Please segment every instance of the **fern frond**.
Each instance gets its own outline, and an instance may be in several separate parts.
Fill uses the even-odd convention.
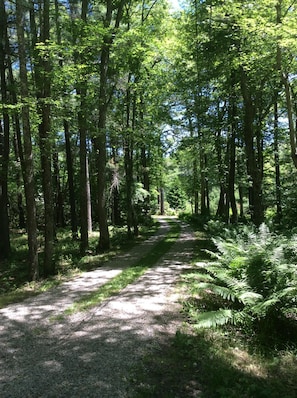
[[[270,297],[270,298],[257,304],[253,307],[253,312],[258,315],[263,316],[267,313],[269,309],[273,307],[280,301],[278,297]]]
[[[250,305],[254,304],[258,301],[264,298],[263,297],[261,294],[260,294],[250,291],[245,291],[237,296],[238,300],[244,304],[245,305]]]
[[[287,287],[278,292],[278,295],[279,299],[282,299],[286,297],[291,298],[295,298],[297,295],[297,286],[290,286],[288,287]]]
[[[201,291],[205,291],[207,290],[223,298],[223,299],[230,300],[234,302],[236,299],[236,294],[232,290],[227,287],[218,285],[213,283],[201,282],[196,285],[197,290]]]
[[[221,254],[208,249],[203,249],[203,253],[204,252],[210,256],[212,258],[220,259],[221,258]]]
[[[224,325],[230,323],[234,323],[234,318],[232,310],[226,309],[220,309],[216,311],[211,311],[207,312],[197,313],[194,318],[196,328],[210,328],[219,326]]]

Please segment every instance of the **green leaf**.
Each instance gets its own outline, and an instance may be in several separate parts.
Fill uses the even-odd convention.
[[[220,309],[216,311],[214,311],[204,312],[200,313],[195,316],[195,327],[200,328],[208,328],[215,327],[229,323],[233,323],[234,319],[232,310],[226,309]]]
[[[249,304],[253,304],[262,299],[263,299],[262,295],[251,291],[247,291],[240,294],[237,296],[238,300],[242,302],[245,305]]]
[[[209,290],[215,294],[222,297],[224,299],[234,301],[236,300],[236,294],[231,289],[227,287],[214,284],[212,283],[202,282],[196,285],[196,286],[198,290]]]

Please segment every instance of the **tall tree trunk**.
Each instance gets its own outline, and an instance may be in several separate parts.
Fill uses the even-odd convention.
[[[110,249],[110,240],[107,217],[106,200],[106,181],[105,177],[106,171],[106,126],[108,103],[108,96],[107,91],[110,48],[112,44],[112,38],[110,32],[106,32],[101,49],[100,68],[100,79],[99,96],[98,100],[99,106],[98,133],[94,140],[94,143],[96,155],[97,175],[98,193],[98,215],[100,236],[97,248],[98,252]],[[104,26],[107,30],[110,28],[113,9],[113,5],[111,0],[107,0],[106,5],[106,13],[104,22]]]
[[[86,91],[83,87],[77,90],[81,98],[79,114],[78,115],[78,125],[80,141],[79,155],[80,159],[80,229],[81,241],[80,246],[81,254],[85,253],[88,247],[89,242],[88,229],[88,199],[87,176],[87,150],[86,139],[87,135],[86,130],[87,130],[86,113],[85,99],[86,95]]]
[[[50,61],[47,55],[37,54],[37,60],[35,66],[35,75],[37,91],[38,105],[38,111],[40,116],[39,131],[39,136],[41,163],[43,193],[44,203],[44,220],[45,224],[44,237],[44,275],[46,276],[55,274],[55,265],[53,259],[54,231],[55,230],[54,217],[53,189],[52,182],[52,150],[51,133],[50,106],[49,102],[51,93],[51,79],[50,75],[51,69]],[[41,25],[39,42],[46,46],[49,40],[50,31],[49,20],[49,0],[43,0],[43,7],[41,14],[42,21]]]
[[[104,25],[106,32],[101,49],[100,66],[100,82],[98,104],[99,117],[98,118],[98,133],[94,140],[97,162],[98,200],[98,214],[100,235],[97,249],[100,251],[110,249],[110,239],[108,225],[106,203],[106,181],[105,177],[106,173],[106,128],[107,114],[110,97],[112,93],[108,94],[108,78],[110,74],[109,63],[111,46],[113,42],[113,38],[116,34],[122,18],[123,10],[126,0],[121,0],[115,6],[112,0],[106,0],[106,12],[104,21]],[[116,13],[113,32],[111,32],[111,23],[114,11]]]
[[[23,143],[24,147],[23,154],[22,169],[24,181],[26,202],[27,224],[29,256],[29,269],[31,278],[34,280],[38,279],[39,275],[38,256],[37,233],[36,211],[33,161],[32,144],[30,124],[30,118],[29,105],[26,99],[29,97],[27,73],[24,28],[25,24],[24,21],[26,13],[22,0],[16,0],[16,18],[18,45],[19,62],[20,70],[20,92],[22,100],[22,116],[23,138]]]
[[[98,195],[98,215],[100,236],[97,248],[98,252],[110,249],[110,240],[107,217],[106,200],[106,177],[105,179],[106,171],[106,126],[108,102],[107,101],[107,72],[109,60],[109,45],[107,37],[106,39],[101,52],[100,71],[99,107],[98,134],[95,138],[94,142],[96,157],[97,173]],[[108,7],[112,7],[110,3]]]
[[[57,226],[61,227],[65,227],[64,206],[64,199],[62,190],[61,185],[60,177],[59,156],[58,151],[55,149],[53,156],[53,169],[54,173],[53,177],[54,183],[54,202],[55,218],[55,222]]]
[[[194,214],[198,214],[199,210],[199,197],[198,176],[198,165],[197,154],[196,137],[194,137],[194,129],[191,116],[189,113],[188,118],[188,122],[189,126],[190,136],[193,142],[192,156],[193,158],[192,164],[193,170],[193,181],[192,185],[193,189],[192,192],[194,204]]]
[[[86,169],[87,195],[87,224],[88,232],[92,232],[92,212],[91,193],[90,179],[89,170],[89,160],[87,155],[86,164]]]
[[[2,121],[0,118],[0,221],[1,219],[0,228],[0,259],[8,259],[10,252],[10,235],[9,226],[8,203],[8,174],[9,152],[9,145],[10,123],[9,115],[5,109],[5,105],[8,105],[7,80],[7,64],[6,60],[8,53],[9,45],[8,47],[7,26],[7,18],[4,0],[0,0],[0,85],[1,89],[0,91],[2,106],[4,105],[2,114],[3,118],[3,128],[2,125]]]
[[[226,155],[223,160],[222,151],[222,142],[221,131],[219,128],[216,138],[216,147],[218,163],[218,171],[220,182],[220,191],[219,200],[216,213],[216,217],[217,217],[223,220],[227,223],[229,222],[229,201],[227,187],[227,178],[225,169],[227,161],[229,157],[229,145],[227,142]],[[229,140],[229,137],[226,138]]]
[[[133,131],[133,122],[130,121],[131,117],[131,91],[130,86],[131,78],[131,74],[129,74],[128,78],[126,94],[126,131],[124,139],[124,166],[125,170],[126,190],[126,203],[127,221],[127,225],[128,237],[132,237],[133,217]]]
[[[87,136],[87,109],[86,102],[87,88],[86,90],[87,80],[82,76],[82,82],[78,83],[77,92],[80,97],[80,109],[78,115],[78,126],[80,142],[80,215],[80,227],[81,241],[80,246],[81,254],[85,253],[89,245],[88,222],[88,195],[87,172],[87,142],[86,144]],[[87,18],[88,0],[82,0],[81,19],[85,25]],[[78,62],[83,62],[83,55],[78,55]]]
[[[236,163],[236,145],[235,143],[237,126],[236,117],[236,111],[235,96],[233,92],[230,99],[230,110],[229,108],[230,122],[231,120],[230,127],[231,129],[229,137],[229,151],[230,155],[229,164],[228,187],[228,195],[232,212],[231,219],[230,218],[231,223],[236,223],[238,220],[238,214],[236,201],[235,194],[235,185]],[[228,211],[229,213],[229,208]]]
[[[293,109],[292,93],[292,89],[289,80],[288,74],[283,71],[281,63],[282,59],[281,49],[280,46],[277,46],[277,67],[280,73],[281,81],[285,89],[285,93],[287,112],[288,121],[289,129],[289,133],[291,152],[291,158],[296,169],[297,167],[297,137],[296,128],[294,124]],[[276,6],[276,11],[277,13],[276,18],[277,28],[281,26],[282,22],[281,12],[282,4],[282,0],[278,0]]]
[[[280,171],[279,152],[279,137],[278,129],[279,131],[278,120],[278,105],[277,100],[274,105],[274,151],[275,173],[275,181],[276,215],[276,221],[279,223],[282,217],[282,210],[281,185]]]
[[[23,203],[23,184],[22,177],[24,161],[21,126],[20,125],[20,120],[21,116],[18,114],[14,114],[12,117],[14,128],[13,143],[15,155],[15,159],[17,164],[17,173],[16,182],[18,191],[17,198],[19,217],[19,229],[26,229],[25,211]],[[8,64],[8,74],[9,88],[12,104],[17,105],[18,101],[16,90],[17,85],[14,78],[11,60],[9,56],[7,60]]]
[[[68,192],[70,208],[70,218],[72,234],[73,239],[78,240],[78,226],[76,208],[76,203],[74,187],[74,183],[73,160],[71,146],[71,136],[69,128],[69,123],[65,116],[63,120],[64,135],[65,139],[66,163],[68,179]],[[55,14],[56,36],[57,44],[61,46],[61,22],[59,16],[59,1],[55,0]],[[59,64],[62,69],[63,66],[63,61],[59,59]],[[65,105],[64,111],[67,115],[67,107]]]
[[[73,159],[72,155],[71,146],[70,133],[69,128],[69,124],[67,120],[63,120],[65,140],[66,158],[67,169],[68,181],[68,190],[69,194],[70,212],[71,226],[73,240],[78,238],[78,226],[76,209],[76,205],[74,185]]]
[[[285,89],[286,100],[287,112],[289,128],[290,145],[291,149],[291,157],[293,161],[295,168],[297,168],[297,140],[296,131],[294,123],[293,110],[293,105],[291,89],[288,76],[284,74],[283,73],[282,78],[282,79]]]
[[[241,73],[241,86],[244,103],[244,135],[247,163],[247,170],[249,181],[249,206],[252,222],[258,227],[264,220],[264,212],[262,192],[263,162],[262,161],[262,150],[260,142],[260,131],[258,134],[254,134],[255,111],[255,106],[253,103],[251,94],[248,85],[248,80],[245,72],[242,68]],[[257,148],[258,152],[256,155],[256,149]],[[254,143],[256,140],[256,146]]]
[[[164,190],[161,186],[159,189],[159,198],[160,210],[160,214],[163,215],[165,214],[165,205]]]
[[[119,168],[117,158],[117,153],[116,149],[114,145],[112,145],[112,152],[113,172],[111,189],[112,203],[112,221],[113,225],[120,225],[121,221],[120,206],[119,183],[120,185],[119,178]]]
[[[0,260],[8,259],[10,252],[10,235],[9,226],[8,203],[8,184],[7,180],[8,176],[8,170],[9,148],[9,124],[7,124],[9,121],[8,114],[6,117],[4,114],[3,129],[1,118],[0,121],[0,221],[1,219],[0,228]],[[3,96],[2,99],[3,102]]]
[[[145,140],[144,117],[144,110],[145,108],[142,90],[140,94],[139,113],[139,129],[141,132],[141,146],[140,150],[141,168],[141,180],[144,188],[149,194],[144,198],[143,208],[144,214],[148,215],[150,207],[150,194],[149,196],[150,186],[150,182],[149,165],[150,157],[149,146]]]

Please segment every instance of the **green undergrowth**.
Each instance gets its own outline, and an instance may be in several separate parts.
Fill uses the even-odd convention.
[[[170,230],[164,239],[163,239],[154,246],[152,251],[133,266],[125,269],[118,275],[113,278],[108,282],[95,291],[89,294],[84,296],[65,311],[66,315],[81,311],[87,310],[92,307],[98,305],[108,298],[117,294],[128,285],[132,283],[147,271],[151,267],[167,252],[177,239],[180,233],[180,224],[174,221],[168,221],[171,225]]]
[[[194,333],[187,324],[172,338],[156,346],[144,356],[142,360],[132,372],[131,382],[133,394],[128,395],[132,398],[190,398],[194,397],[207,398],[296,398],[297,394],[296,368],[297,364],[296,351],[290,349],[278,353],[272,352],[265,355],[258,352],[253,352],[242,336],[230,331],[226,332],[210,330],[202,330]]]
[[[57,233],[57,240],[55,244],[55,251],[54,258],[56,269],[56,275],[33,282],[28,282],[27,255],[27,238],[24,231],[18,230],[12,232],[12,254],[9,262],[2,263],[0,269],[0,308],[39,294],[66,281],[78,275],[82,272],[98,268],[104,263],[115,256],[119,256],[129,250],[135,245],[146,239],[157,231],[159,224],[156,220],[149,225],[140,227],[140,235],[132,239],[127,239],[127,234],[125,228],[115,227],[110,227],[111,239],[111,249],[105,253],[96,254],[96,246],[98,242],[99,233],[95,231],[89,234],[89,249],[87,254],[82,257],[79,251],[79,240],[73,240],[70,229],[60,229]],[[42,260],[42,251],[39,255],[40,260]],[[41,265],[41,275],[42,273],[42,263]]]
[[[193,268],[181,284],[184,323],[172,338],[168,338],[154,343],[151,349],[144,355],[143,360],[132,369],[130,382],[132,391],[131,398],[186,398],[190,397],[209,398],[235,398],[239,397],[248,398],[297,398],[297,345],[295,341],[288,341],[286,345],[268,336],[264,342],[258,338],[256,331],[252,332],[239,325],[229,324],[210,328],[196,329],[196,319],[192,315],[194,311],[199,312],[220,308],[221,302],[214,293],[209,290],[204,294],[197,294],[197,277],[191,275],[199,262],[201,268],[212,260],[205,256],[205,249],[213,249],[212,243],[207,240],[207,235],[197,231],[196,236],[200,241],[199,245],[201,250],[193,261]],[[270,334],[275,334],[272,329]]]

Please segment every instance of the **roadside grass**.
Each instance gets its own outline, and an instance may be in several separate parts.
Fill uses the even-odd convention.
[[[180,225],[175,221],[169,220],[170,225],[170,229],[165,238],[158,242],[151,252],[143,258],[136,264],[123,270],[121,273],[95,291],[89,294],[84,296],[79,300],[75,302],[72,306],[65,310],[65,315],[69,315],[80,311],[84,311],[94,306],[98,305],[108,298],[117,294],[128,285],[132,283],[147,271],[151,267],[167,252],[177,239],[180,233]]]
[[[111,249],[107,252],[96,254],[96,247],[99,237],[99,233],[95,231],[90,234],[89,243],[90,243],[88,253],[82,257],[79,251],[79,241],[73,240],[70,229],[60,229],[57,233],[57,240],[55,244],[55,248],[54,259],[56,267],[56,275],[51,277],[34,282],[28,282],[27,249],[27,236],[23,230],[16,230],[12,231],[12,253],[10,261],[1,264],[0,273],[0,308],[39,294],[68,280],[78,275],[82,272],[91,270],[101,266],[105,262],[115,256],[121,255],[129,250],[135,245],[146,239],[157,231],[159,224],[155,219],[150,225],[140,227],[140,235],[132,239],[127,238],[126,228],[120,227],[110,227],[111,239]],[[39,256],[42,263],[42,251]]]
[[[294,342],[281,349],[274,345],[261,344],[255,336],[233,326],[226,326],[215,329],[195,329],[188,309],[193,307],[206,308],[217,303],[212,303],[211,294],[206,301],[204,297],[192,296],[191,284],[196,282],[196,278],[192,280],[187,277],[186,284],[181,283],[180,289],[183,300],[184,323],[174,337],[157,343],[132,370],[131,381],[133,393],[130,398],[186,398],[190,397],[213,398],[297,398],[297,346]],[[193,263],[209,261],[204,252],[199,251]],[[203,250],[207,242],[202,233],[197,233],[198,244]]]

